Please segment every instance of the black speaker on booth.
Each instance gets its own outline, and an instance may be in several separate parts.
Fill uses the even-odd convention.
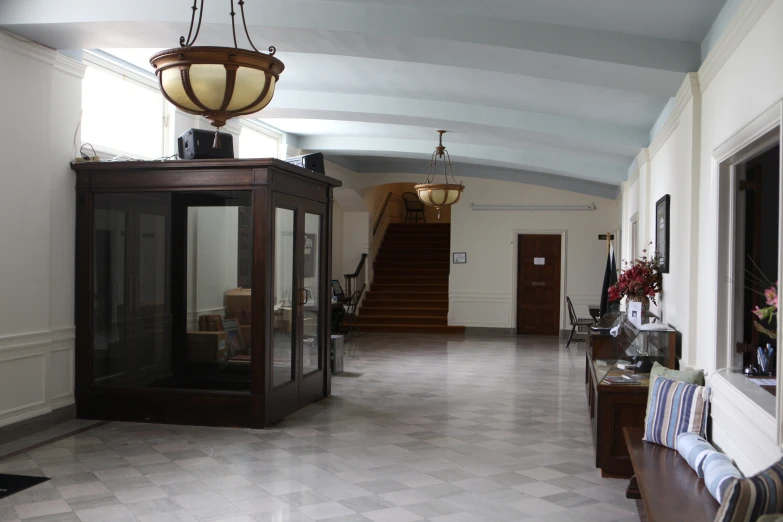
[[[312,153],[309,154],[293,157],[286,159],[285,161],[292,164],[320,174],[325,174],[324,158],[322,153]]]
[[[178,139],[178,154],[179,158],[188,160],[197,159],[226,159],[234,158],[233,137],[230,133],[219,132],[220,145],[219,149],[214,147],[215,133],[211,131],[192,128],[181,135]]]

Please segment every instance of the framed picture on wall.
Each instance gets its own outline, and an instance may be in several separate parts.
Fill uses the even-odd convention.
[[[466,257],[467,257],[465,252],[454,252],[453,255],[453,264],[466,264],[467,260]]]
[[[660,271],[663,273],[669,273],[670,257],[670,195],[667,194],[658,200],[656,204],[656,219],[655,248],[660,260]]]

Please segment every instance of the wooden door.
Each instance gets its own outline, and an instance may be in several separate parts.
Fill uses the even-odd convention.
[[[561,247],[561,235],[539,235],[526,234],[518,236],[517,285],[517,335],[560,335]]]
[[[298,223],[297,240],[298,258],[302,264],[300,286],[302,297],[302,305],[297,323],[299,328],[298,357],[300,362],[297,366],[299,386],[299,407],[302,407],[324,396],[324,374],[328,369],[328,354],[330,335],[330,326],[327,321],[330,302],[330,293],[326,284],[329,280],[326,270],[324,255],[326,251],[326,205],[313,201],[303,200],[300,205],[301,218]]]
[[[271,386],[267,393],[267,423],[273,422],[324,396],[325,373],[328,369],[329,326],[328,317],[330,299],[325,259],[326,245],[326,204],[276,193],[273,197],[273,322],[270,367],[268,377]]]

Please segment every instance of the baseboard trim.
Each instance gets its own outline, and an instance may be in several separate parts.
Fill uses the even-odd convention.
[[[76,407],[74,403],[54,409],[46,413],[22,420],[0,427],[0,445],[6,444],[51,429],[57,425],[71,420],[76,419]]]
[[[465,334],[467,335],[482,336],[480,335],[495,336],[516,336],[516,328],[486,327],[481,327],[465,326]]]

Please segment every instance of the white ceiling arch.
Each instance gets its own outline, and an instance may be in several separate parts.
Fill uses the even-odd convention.
[[[699,68],[702,42],[725,2],[716,0],[482,0],[247,0],[245,6],[251,35],[259,48],[275,45],[286,66],[272,104],[258,118],[296,136],[300,148],[320,151],[344,165],[351,164],[370,173],[402,167],[418,168],[434,147],[438,127],[454,131],[444,138],[451,154],[463,165],[486,167],[487,177],[531,179],[531,175],[577,180],[599,191],[622,182],[637,151],[649,143],[649,131],[670,98],[675,94],[686,72]],[[58,49],[101,48],[143,66],[143,56],[155,49],[175,46],[189,28],[191,0],[143,0],[107,2],[103,0],[3,0],[0,4],[0,27]],[[205,0],[204,23],[198,44],[229,45],[231,40],[227,1]],[[118,49],[148,48],[140,54]]]

